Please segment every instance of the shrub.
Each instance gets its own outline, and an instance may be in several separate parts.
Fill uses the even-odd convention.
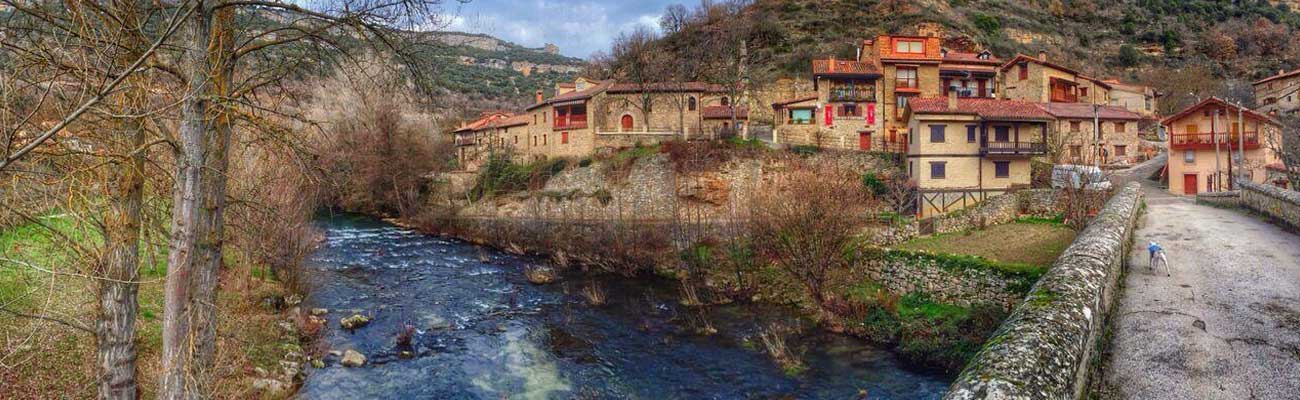
[[[970,18],[975,27],[988,34],[996,34],[1001,28],[999,19],[995,16],[988,15],[978,12],[971,12]]]

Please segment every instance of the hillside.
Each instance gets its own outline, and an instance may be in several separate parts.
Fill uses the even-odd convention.
[[[536,90],[552,91],[556,82],[572,80],[582,68],[584,60],[558,54],[558,48],[551,45],[540,48],[529,48],[487,35],[456,32],[440,32],[435,34],[435,42],[442,44],[420,55],[438,72],[431,77],[433,86],[441,90],[446,97],[444,103],[458,104],[472,116],[480,110],[520,107],[530,102]]]
[[[1241,84],[1300,66],[1300,46],[1293,39],[1300,30],[1300,18],[1289,1],[1244,0],[1234,1],[1192,0],[956,0],[948,1],[926,0],[756,0],[738,13],[744,18],[754,21],[764,36],[755,52],[769,52],[757,66],[775,77],[806,78],[810,59],[831,55],[852,59],[858,39],[885,33],[916,34],[938,34],[949,38],[945,46],[961,49],[986,49],[1003,58],[1042,51],[1058,61],[1094,75],[1146,83],[1169,92],[1185,93],[1189,91],[1248,98],[1250,86]],[[690,43],[676,36],[700,30],[683,29],[665,39],[670,43]],[[713,24],[720,19],[695,18],[693,24]],[[1187,79],[1169,79],[1174,69]]]

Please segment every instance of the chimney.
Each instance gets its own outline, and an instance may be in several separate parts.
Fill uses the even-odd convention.
[[[956,111],[958,108],[958,96],[956,90],[949,90],[947,96],[947,101],[948,111]]]
[[[536,99],[535,103],[539,103],[543,102],[543,91],[538,89],[535,93],[535,99]]]
[[[1044,62],[1048,61],[1047,60],[1047,53],[1044,51],[1040,51],[1039,54],[1039,61]]]

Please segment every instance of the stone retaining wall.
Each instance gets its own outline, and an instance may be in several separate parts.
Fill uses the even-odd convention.
[[[904,294],[917,292],[922,293],[939,302],[969,307],[978,304],[999,306],[1008,311],[1023,299],[1026,291],[1037,277],[1026,274],[1014,274],[987,268],[966,268],[945,266],[935,259],[927,255],[904,251],[888,250],[893,253],[887,257],[874,257],[860,267],[867,277],[892,293]]]
[[[954,382],[945,400],[986,399],[1078,399],[1084,396],[1106,326],[1117,292],[1119,280],[1123,274],[1135,224],[1142,207],[1142,196],[1138,183],[1130,183],[1113,196],[1094,220],[1085,228],[1045,274]]]
[[[1223,192],[1210,192],[1197,194],[1196,199],[1197,203],[1220,207],[1238,207],[1240,204],[1241,191],[1225,191]]]
[[[1295,228],[1300,228],[1300,192],[1278,188],[1274,186],[1249,182],[1238,182],[1241,189],[1240,204],[1245,207],[1254,210],[1286,223]]]

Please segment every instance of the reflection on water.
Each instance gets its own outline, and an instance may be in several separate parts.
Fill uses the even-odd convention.
[[[902,369],[891,354],[853,339],[809,329],[789,343],[801,349],[808,370],[797,377],[788,376],[763,353],[758,331],[772,322],[808,326],[783,308],[757,305],[728,305],[699,310],[678,305],[672,282],[604,277],[572,277],[551,286],[531,286],[522,276],[523,267],[538,260],[487,251],[489,262],[481,262],[478,249],[462,242],[418,234],[370,218],[354,216],[338,216],[320,221],[328,237],[309,265],[314,286],[307,305],[329,309],[330,328],[323,338],[333,350],[355,349],[368,356],[368,364],[360,369],[339,366],[337,357],[328,357],[326,368],[311,370],[299,394],[304,398],[566,399],[570,398],[653,399],[827,398],[852,399],[865,389],[871,399],[938,399],[947,386],[946,378]],[[591,284],[601,284],[608,296],[606,305],[589,307],[579,291]],[[356,312],[374,317],[371,324],[351,332],[338,328],[338,320]],[[414,332],[409,344],[398,344],[397,336],[409,326]],[[699,335],[706,322],[719,330],[716,335]]]

